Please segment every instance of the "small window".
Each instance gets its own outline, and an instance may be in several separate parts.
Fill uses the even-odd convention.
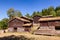
[[[17,32],[17,27],[14,27],[14,32]]]
[[[55,26],[55,30],[60,30],[60,26]]]

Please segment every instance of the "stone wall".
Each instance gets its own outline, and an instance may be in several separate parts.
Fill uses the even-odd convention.
[[[18,32],[24,32],[24,28],[19,28],[18,26],[17,31]]]
[[[12,27],[10,28],[8,28],[8,32],[13,32],[14,30]]]
[[[47,29],[42,29],[35,31],[34,34],[38,34],[47,35],[55,35],[55,30]]]

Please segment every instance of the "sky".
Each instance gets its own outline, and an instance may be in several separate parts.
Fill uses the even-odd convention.
[[[0,20],[4,18],[8,18],[7,13],[7,11],[11,8],[15,8],[13,9],[18,10],[23,14],[21,15],[26,15],[26,13],[29,13],[30,15],[35,11],[43,11],[41,10],[47,8],[51,6],[55,7],[60,6],[60,0],[0,0]]]

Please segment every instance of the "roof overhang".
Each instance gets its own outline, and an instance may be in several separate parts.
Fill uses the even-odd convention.
[[[15,19],[17,19],[25,22],[29,22],[31,21],[18,17],[16,17],[10,20],[9,21],[8,23]]]
[[[41,18],[37,21],[51,21],[56,20],[60,20],[60,17],[51,17],[49,18]]]

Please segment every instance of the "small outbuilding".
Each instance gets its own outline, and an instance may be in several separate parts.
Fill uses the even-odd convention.
[[[29,29],[31,26],[32,25],[30,20],[32,19],[28,19],[23,17],[16,17],[14,18],[8,22],[8,28],[9,32],[20,32],[29,31],[31,29]]]

